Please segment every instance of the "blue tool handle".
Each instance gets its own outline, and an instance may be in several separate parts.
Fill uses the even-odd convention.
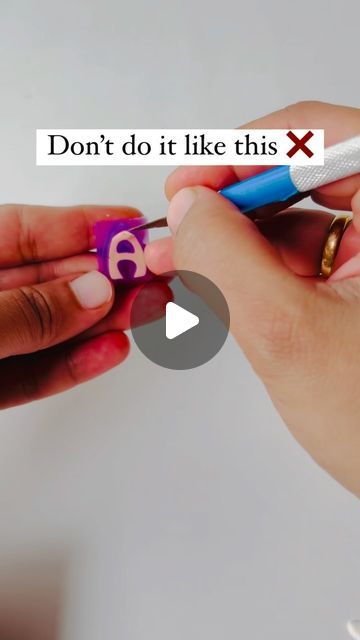
[[[291,178],[289,166],[279,166],[263,172],[244,180],[228,186],[219,191],[220,194],[232,202],[244,213],[248,212],[275,202],[281,202],[289,199],[299,193]]]

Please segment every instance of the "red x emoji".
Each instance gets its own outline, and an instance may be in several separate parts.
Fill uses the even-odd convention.
[[[290,159],[301,149],[309,159],[314,155],[312,151],[305,144],[312,138],[314,134],[310,131],[301,138],[298,138],[292,131],[288,131],[287,135],[294,144],[294,145],[287,154]]]

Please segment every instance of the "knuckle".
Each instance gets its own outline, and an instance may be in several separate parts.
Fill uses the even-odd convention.
[[[263,374],[273,372],[278,369],[300,367],[304,368],[314,353],[314,330],[310,320],[311,316],[305,303],[296,304],[292,303],[285,308],[275,307],[269,310],[260,305],[257,316],[254,320],[256,347],[256,359],[259,367]]]
[[[312,114],[316,111],[323,108],[324,104],[320,101],[312,100],[303,100],[286,106],[284,109],[284,112],[286,116],[286,125],[289,129],[293,128],[297,128],[299,124],[299,116],[301,117]]]
[[[299,318],[296,318],[286,310],[276,310],[271,313],[263,324],[260,334],[261,338],[261,346],[264,352],[274,358],[287,361],[292,358],[294,354],[298,352],[301,342],[301,338],[303,331],[302,324]]]
[[[26,263],[36,262],[39,258],[36,236],[32,231],[32,225],[28,224],[27,207],[25,206],[18,205],[15,210],[15,214],[17,222],[17,226],[18,230],[17,234],[18,252],[23,262]]]
[[[314,107],[317,108],[322,105],[325,104],[320,101],[314,100],[301,100],[289,106],[294,108],[294,110],[305,110],[310,109]]]
[[[54,302],[48,294],[36,286],[29,286],[27,287],[21,287],[18,291],[17,301],[21,312],[25,319],[34,342],[39,345],[50,344],[56,336],[60,325],[61,315],[60,309],[57,308]]]

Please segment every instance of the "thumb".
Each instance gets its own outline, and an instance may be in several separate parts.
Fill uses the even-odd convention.
[[[56,280],[42,284],[0,292],[0,358],[34,352],[62,342],[82,332],[100,320],[110,310],[113,300],[113,290],[110,281],[103,275],[95,270],[74,279],[69,278]]]
[[[309,287],[285,267],[276,251],[250,219],[241,214],[235,206],[217,193],[204,187],[196,187],[180,190],[171,201],[168,214],[168,223],[174,237],[174,264],[176,269],[194,271],[207,277],[221,290],[227,301],[230,312],[230,328],[253,362],[258,352],[268,348],[279,350],[279,341],[286,343],[293,332],[292,327],[296,323],[308,297]]]

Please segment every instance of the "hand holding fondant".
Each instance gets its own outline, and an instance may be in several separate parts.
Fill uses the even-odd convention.
[[[128,354],[129,342],[123,331],[129,328],[130,309],[136,292],[133,288],[115,293],[109,278],[98,271],[93,228],[96,221],[105,217],[107,221],[132,220],[140,214],[131,208],[82,207],[61,208],[2,206],[0,213],[0,409],[57,393],[100,374],[123,361]],[[144,323],[160,316],[163,312],[165,301],[172,297],[165,284],[157,282],[148,284],[147,307],[144,311]],[[137,254],[137,274],[142,273],[139,283],[146,277],[141,259],[142,251]]]

